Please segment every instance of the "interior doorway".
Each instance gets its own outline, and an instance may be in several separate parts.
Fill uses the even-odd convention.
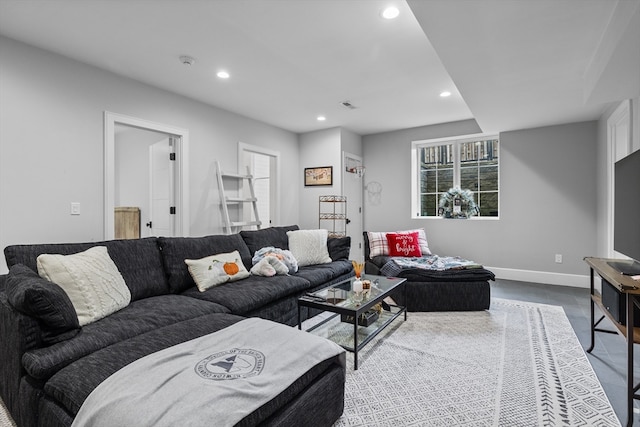
[[[280,156],[279,152],[243,143],[239,143],[238,160],[239,158],[238,173],[244,173],[247,171],[254,176],[254,191],[256,196],[258,213],[259,218],[262,223],[261,228],[265,228],[279,224],[279,175],[280,177],[279,166]],[[242,215],[244,221],[250,221],[251,212],[248,207],[244,207]],[[244,197],[249,197],[249,188],[238,189]]]
[[[135,238],[155,236],[174,236],[174,215],[170,214],[170,208],[173,204],[175,183],[174,170],[171,159],[174,143],[174,136],[163,133],[116,123],[115,130],[115,167],[114,208],[116,212],[115,238]],[[123,221],[120,216],[124,211],[128,216],[137,214],[137,218],[130,217],[128,221]]]
[[[364,170],[361,157],[354,154],[343,151],[342,184],[342,193],[347,199],[347,214],[348,222],[346,226],[347,233],[351,238],[350,259],[364,261],[363,214],[363,190],[364,192],[363,180]]]
[[[115,206],[132,205],[140,207],[140,237],[155,235],[180,236],[189,236],[188,192],[188,175],[186,170],[188,151],[188,130],[105,111],[105,164],[104,237],[107,241],[115,237]]]

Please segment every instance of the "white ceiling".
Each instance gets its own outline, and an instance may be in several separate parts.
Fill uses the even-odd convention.
[[[227,110],[299,133],[340,126],[362,135],[445,122],[475,118],[485,131],[492,132],[598,118],[609,101],[640,96],[640,77],[621,83],[619,75],[640,75],[640,49],[636,43],[623,42],[636,35],[634,25],[640,22],[640,0],[408,0],[280,0],[83,0],[0,0],[0,34]],[[400,9],[400,17],[390,21],[380,18],[380,11],[391,2]],[[177,58],[188,54],[197,60],[193,66],[183,66]],[[214,75],[220,69],[228,70],[232,78],[222,81]],[[339,104],[346,99],[358,108],[350,111]],[[454,93],[449,99],[438,96],[444,89]],[[326,115],[326,122],[317,122],[317,115]]]

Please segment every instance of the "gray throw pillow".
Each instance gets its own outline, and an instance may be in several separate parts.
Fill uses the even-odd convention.
[[[15,264],[10,269],[6,281],[6,291],[8,302],[18,311],[35,318],[39,321],[42,333],[42,339],[45,344],[52,344],[69,339],[76,335],[80,330],[77,314],[68,296],[61,287],[40,277],[36,272],[21,264]]]

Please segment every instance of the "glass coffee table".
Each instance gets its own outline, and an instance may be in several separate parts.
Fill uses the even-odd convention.
[[[372,309],[393,291],[404,283],[406,279],[400,278],[379,276],[367,274],[362,278],[371,281],[371,289],[363,295],[359,295],[351,291],[353,282],[356,278],[351,278],[322,289],[304,295],[298,299],[298,328],[302,330],[301,313],[301,308],[306,307],[326,311],[334,314],[308,329],[308,332],[313,331],[336,317],[341,316],[341,321],[337,327],[332,327],[331,332],[326,337],[340,345],[346,350],[354,353],[354,370],[358,370],[358,352],[377,335],[397,318],[404,313],[404,320],[408,319],[405,306],[389,305],[389,310],[382,310],[378,317],[370,316]],[[406,301],[406,286],[404,289]]]

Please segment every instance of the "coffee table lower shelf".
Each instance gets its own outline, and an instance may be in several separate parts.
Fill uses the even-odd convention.
[[[308,329],[307,332],[314,331],[315,334],[331,340],[342,347],[346,350],[354,353],[354,370],[358,370],[358,352],[364,347],[397,318],[403,314],[406,321],[406,307],[394,305],[390,305],[390,311],[382,311],[377,320],[367,327],[341,321],[335,322],[336,318],[341,314],[335,313]]]

